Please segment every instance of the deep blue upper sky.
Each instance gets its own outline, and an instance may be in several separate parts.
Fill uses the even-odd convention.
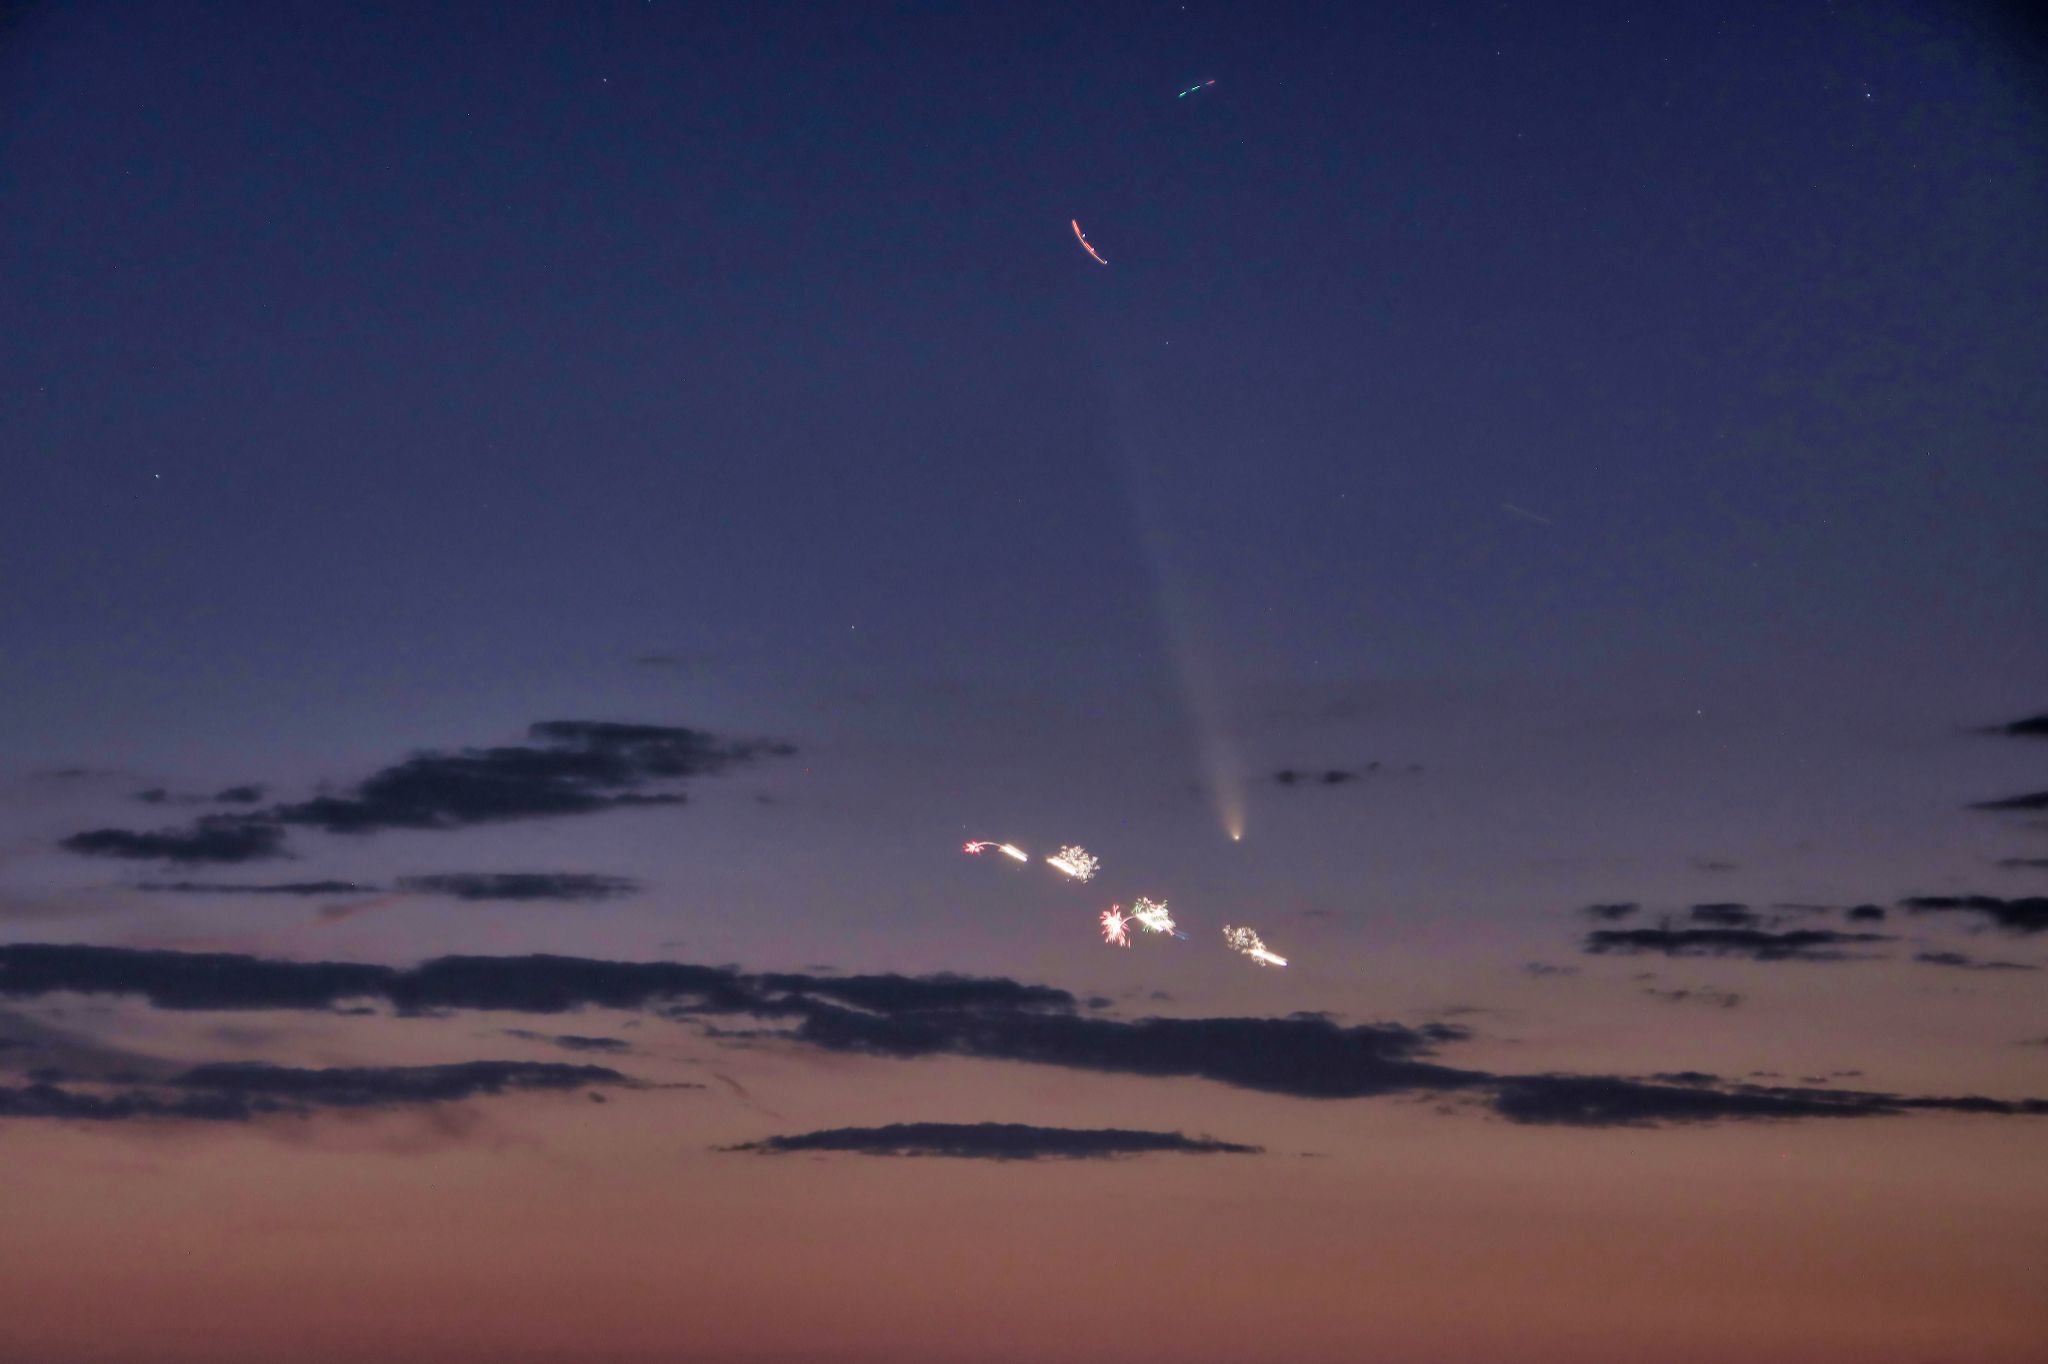
[[[2048,659],[2041,526],[2043,109],[2020,54],[1943,7],[1501,6],[900,6],[888,9],[619,6],[45,7],[16,22],[6,49],[1,399],[10,479],[0,506],[0,714],[19,763],[337,781],[414,747],[497,741],[551,714],[661,719],[922,754],[876,800],[996,759],[1038,762],[1041,798],[1097,781],[1090,724],[1193,728],[1159,776],[1173,792],[1205,771],[1198,749],[1232,728],[1246,769],[1325,758],[1316,741],[1255,732],[1277,707],[1368,697],[1374,757],[1451,758],[1459,742],[1562,783],[1504,799],[1570,804],[1546,732],[1595,772],[1649,762],[1642,735],[1700,722],[1702,753],[1736,752],[1729,788],[1842,788],[1850,753],[2032,708]],[[1664,780],[1711,788],[1714,764],[1682,748]],[[1073,218],[1112,263],[1080,253]]]

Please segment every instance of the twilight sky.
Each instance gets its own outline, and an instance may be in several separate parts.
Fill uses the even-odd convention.
[[[63,1364],[588,1362],[1539,1364],[2024,1364],[2048,1335],[2048,544],[2047,87],[2040,36],[1992,4],[1788,4],[104,4],[12,6],[0,39],[0,1152],[14,1172],[0,1225],[0,1356]],[[1164,898],[1188,936],[1106,946],[1097,913]],[[1092,883],[960,849],[971,838],[1100,855]],[[1290,965],[1266,969],[1224,947],[1224,924],[1252,925]]]

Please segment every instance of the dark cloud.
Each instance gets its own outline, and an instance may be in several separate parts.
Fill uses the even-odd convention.
[[[1981,971],[2034,971],[2040,969],[2032,965],[2008,961],[1975,959],[1963,953],[1952,951],[1931,951],[1918,953],[1914,959],[1922,963],[1939,966]]]
[[[1569,976],[1578,974],[1578,967],[1560,966],[1537,962],[1528,962],[1522,968],[1524,973],[1535,978],[1555,976]]]
[[[1634,902],[1615,902],[1588,905],[1579,912],[1586,917],[1602,921],[1617,921],[1635,914],[1641,906]]]
[[[1849,908],[1846,912],[1847,919],[1853,922],[1883,922],[1887,917],[1887,911],[1882,907],[1872,904],[1860,904]]]
[[[1591,1127],[1638,1127],[1735,1121],[1894,1116],[1918,1109],[2018,1116],[2048,1115],[2048,1100],[2004,1101],[1975,1096],[1921,1098],[1877,1093],[1750,1085],[1724,1085],[1687,1076],[1685,1084],[1650,1083],[1625,1078],[1552,1074],[1501,1079],[1493,1111],[1515,1123]]]
[[[1746,905],[1738,903],[1709,903],[1694,905],[1690,911],[1690,920],[1727,927],[1751,927],[1761,923],[1761,917]]]
[[[2009,857],[1996,860],[1996,865],[2007,870],[2038,869],[2048,869],[2048,858],[2020,857]]]
[[[1980,915],[2000,929],[2017,934],[2032,934],[2048,930],[2048,897],[2029,897],[2010,899],[1983,895],[1910,897],[1900,902],[1913,913],[1961,912]]]
[[[104,1122],[144,1119],[223,1121],[247,1121],[258,1112],[232,1095],[191,1095],[130,1089],[103,1093],[66,1089],[47,1081],[17,1088],[0,1087],[0,1118],[14,1118]]]
[[[1721,873],[1730,872],[1738,869],[1738,864],[1722,860],[1707,858],[1696,857],[1691,859],[1691,866],[1696,870],[1712,873]]]
[[[1974,803],[1969,808],[1980,810],[1995,811],[2015,810],[2022,811],[2048,810],[2048,791],[2039,791],[2001,799]]]
[[[244,784],[225,788],[215,793],[213,800],[220,803],[239,804],[257,804],[264,798],[268,788],[259,784]]]
[[[213,1064],[193,1068],[171,1081],[178,1087],[309,1106],[358,1108],[461,1100],[519,1090],[564,1090],[596,1084],[629,1085],[628,1077],[606,1067],[537,1062],[477,1061],[452,1064],[409,1067],[296,1068],[254,1063]]]
[[[217,895],[264,895],[315,896],[381,893],[378,886],[335,880],[273,883],[229,883],[184,881],[139,883],[132,888],[144,892]]]
[[[397,883],[400,890],[412,893],[444,896],[470,901],[601,901],[631,894],[641,889],[638,881],[623,877],[571,872],[546,872],[538,873],[449,873],[404,877]]]
[[[408,968],[88,946],[0,944],[0,997],[35,997],[62,992],[133,994],[171,1009],[334,1008],[347,1001],[375,1001],[412,1016],[467,1009],[554,1013],[585,1007],[648,1009],[704,1025],[708,1034],[901,1060],[944,1056],[1013,1062],[1111,1074],[1199,1079],[1243,1089],[1311,1100],[1422,1094],[1487,1102],[1512,1121],[1595,1125],[1885,1114],[1928,1108],[1998,1114],[2048,1113],[2048,1104],[1983,1098],[1925,1099],[1882,1094],[1816,1099],[1804,1091],[1685,1087],[1682,1102],[1657,1085],[1613,1077],[1499,1075],[1447,1066],[1430,1059],[1437,1046],[1470,1036],[1450,1023],[1342,1025],[1325,1016],[1112,1019],[1084,1016],[1067,991],[1001,978],[872,976],[824,977],[661,962],[615,962],[552,956],[439,958]],[[555,1072],[475,1062],[381,1089],[365,1077],[385,1072],[294,1072],[275,1067],[205,1068],[185,1074],[180,1085],[271,1102],[351,1103],[349,1094],[438,1095],[445,1090],[521,1084]],[[726,1029],[710,1020],[745,1016],[772,1026]]]
[[[1072,1011],[1077,1004],[1070,992],[1001,978],[879,975],[853,976],[747,975],[728,968],[666,962],[622,962],[544,955],[513,957],[447,956],[404,969],[363,963],[287,961],[240,955],[92,946],[17,943],[0,945],[0,997],[31,998],[61,992],[137,995],[159,1008],[179,1010],[331,1009],[348,1002],[383,1001],[406,1013],[451,1009],[557,1013],[589,1007],[639,1009],[665,1005],[687,1014],[746,1013],[788,1017],[825,1001],[885,1016],[939,1010]]]
[[[2022,737],[2048,738],[2048,714],[2040,714],[2005,724],[1988,726],[1976,731],[1983,734]]]
[[[551,1035],[523,1029],[507,1029],[505,1035],[520,1039],[544,1043],[569,1051],[623,1053],[631,1050],[631,1045],[622,1039],[571,1034],[561,1034]]]
[[[1894,940],[1884,935],[1817,930],[1777,932],[1738,928],[1601,930],[1586,934],[1582,949],[1591,954],[1659,954],[1675,957],[1711,956],[1748,958],[1759,961],[1835,961],[1849,958],[1843,948]]]
[[[351,794],[274,807],[271,816],[284,823],[306,825],[335,833],[361,833],[387,829],[451,829],[477,824],[588,813],[627,806],[681,803],[680,792],[644,789],[653,785],[722,772],[735,765],[794,752],[789,745],[765,742],[725,743],[699,731],[679,727],[582,721],[550,721],[529,727],[530,745],[422,753],[365,779]]]
[[[329,1009],[344,1000],[387,997],[390,983],[401,974],[390,967],[347,963],[312,963],[271,960],[236,954],[211,954],[74,945],[0,944],[0,995],[28,999],[58,992],[137,995],[159,1008],[184,1010]]]
[[[1299,771],[1292,769],[1283,769],[1273,774],[1272,780],[1281,785],[1292,786],[1299,784],[1335,785],[1351,783],[1360,779],[1361,773],[1353,770],[1332,768],[1319,771]],[[1368,770],[1376,770],[1379,764],[1373,763]]]
[[[904,1123],[872,1128],[842,1128],[785,1136],[781,1135],[718,1150],[774,1155],[808,1152],[849,1152],[872,1156],[941,1157],[1011,1161],[1050,1159],[1105,1159],[1157,1153],[1218,1154],[1263,1154],[1263,1148],[1168,1132],[1121,1129],[1067,1129],[999,1123],[958,1124],[940,1123]]]
[[[249,1063],[198,1066],[147,1088],[137,1086],[107,1092],[66,1089],[48,1082],[15,1089],[0,1089],[0,1117],[96,1121],[147,1119],[242,1121],[270,1115],[304,1115],[320,1109],[382,1109],[465,1100],[517,1091],[558,1091],[598,1085],[633,1085],[627,1076],[605,1067],[551,1063],[480,1061],[437,1066],[306,1069]]]
[[[135,792],[131,798],[138,802],[148,804],[161,804],[168,803],[171,799],[170,794],[166,788],[156,787]]]
[[[1646,987],[1641,991],[1645,995],[1669,1003],[1698,1003],[1712,1007],[1731,1008],[1738,1006],[1745,997],[1740,993],[1700,987],[1665,989]]]
[[[765,741],[726,742],[687,728],[591,721],[548,721],[529,727],[529,745],[423,752],[372,775],[345,794],[321,796],[242,815],[207,816],[187,829],[146,833],[113,829],[92,830],[64,840],[63,847],[81,854],[191,862],[240,862],[281,855],[285,826],[313,827],[330,833],[359,834],[391,829],[446,830],[506,821],[582,814],[636,806],[681,804],[685,798],[674,784],[764,758],[794,753],[790,745]]]
[[[283,831],[273,824],[247,817],[213,816],[199,820],[188,828],[144,832],[107,828],[85,831],[63,839],[61,846],[72,852],[89,856],[168,861],[181,864],[250,862],[283,856]]]

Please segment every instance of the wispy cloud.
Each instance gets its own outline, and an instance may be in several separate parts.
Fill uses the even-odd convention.
[[[640,883],[632,878],[576,872],[528,872],[520,873],[448,873],[402,877],[397,888],[407,893],[445,896],[468,901],[602,901],[632,894],[640,889]]]
[[[1924,964],[1979,971],[2011,971],[2032,972],[2040,968],[2029,964],[1999,960],[1989,960],[1973,958],[1966,954],[1954,951],[1929,951],[1916,954],[1915,960]]]
[[[169,882],[141,882],[131,888],[143,892],[203,895],[243,895],[316,896],[381,893],[378,886],[335,880],[319,880],[302,882],[246,883],[183,881]]]
[[[1720,1008],[1733,1008],[1741,1003],[1744,996],[1737,992],[1701,987],[1691,987],[1666,989],[1646,986],[1642,991],[1644,995],[1668,1003],[1678,1004],[1695,1003]]]

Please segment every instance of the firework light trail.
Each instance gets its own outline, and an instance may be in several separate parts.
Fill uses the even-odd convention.
[[[1045,859],[1054,868],[1081,882],[1089,881],[1095,876],[1101,861],[1078,845],[1066,845]]]
[[[993,847],[1010,858],[1022,862],[1029,862],[1028,854],[1013,845],[991,841],[975,841],[964,844],[964,851],[969,854],[977,855]]]
[[[1186,935],[1179,931],[1170,915],[1166,901],[1154,902],[1139,896],[1128,918],[1150,932],[1168,934],[1186,941]]]
[[[1130,919],[1123,915],[1119,906],[1114,905],[1101,913],[1099,920],[1105,944],[1127,948],[1130,946],[1129,929]]]
[[[1098,263],[1106,266],[1109,262],[1092,246],[1079,226],[1077,220],[1070,220],[1073,231],[1084,251]]]
[[[1180,99],[1217,83],[1213,78],[1200,82],[1179,93],[1175,98]]]
[[[1284,967],[1288,964],[1286,958],[1278,956],[1267,949],[1255,931],[1247,927],[1232,927],[1225,924],[1223,931],[1227,946],[1261,964]]]

